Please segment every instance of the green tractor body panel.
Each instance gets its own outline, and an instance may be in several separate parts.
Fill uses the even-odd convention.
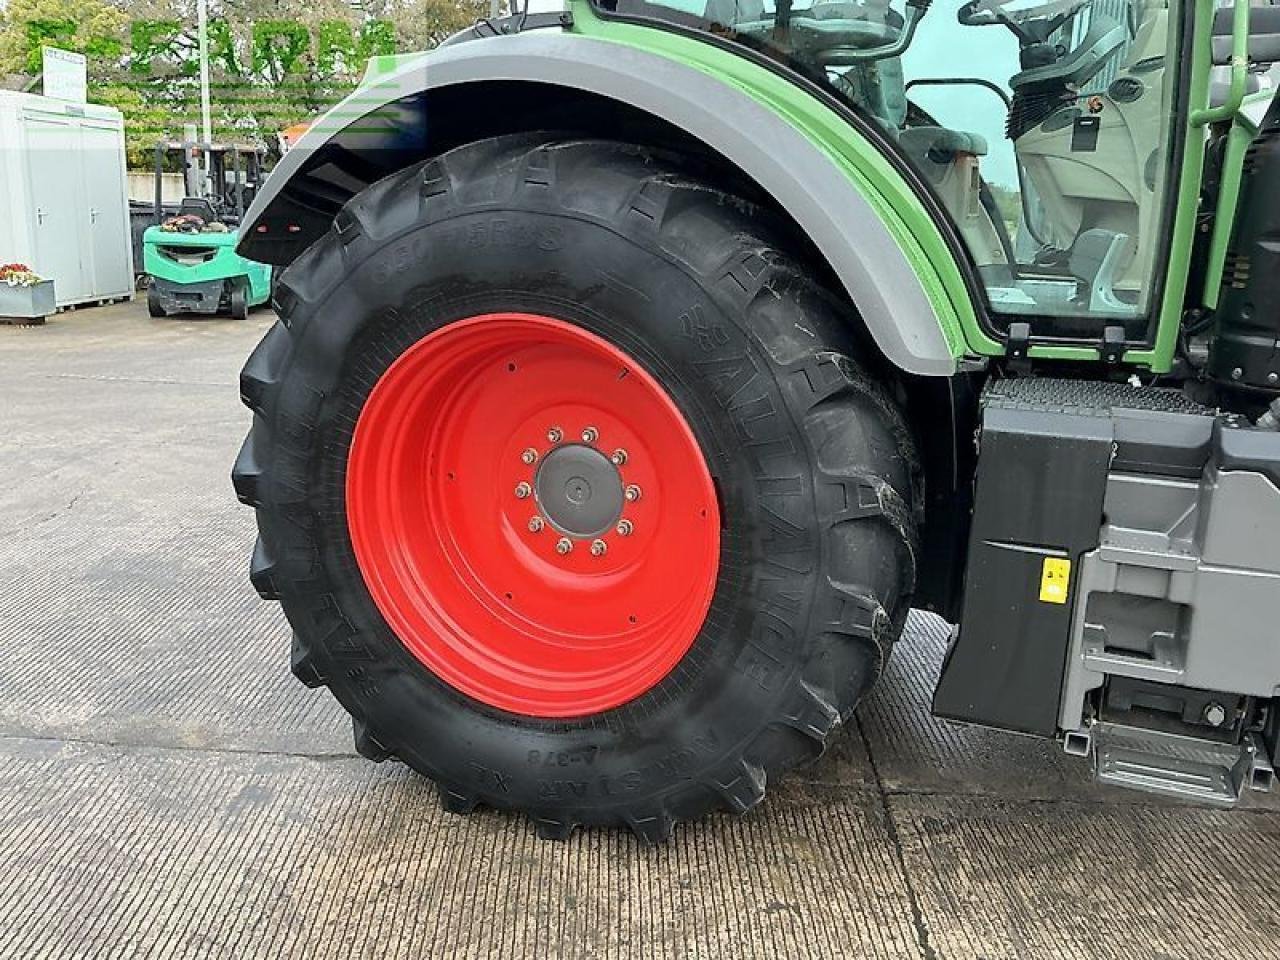
[[[247,285],[249,307],[265,304],[270,297],[271,266],[245,258],[235,251],[240,236],[237,231],[191,233],[171,232],[154,225],[146,230],[143,238],[144,270],[154,281],[158,281],[169,295],[180,299],[184,288],[205,289],[214,284],[241,281]]]
[[[978,325],[972,297],[956,259],[936,221],[893,164],[833,109],[784,77],[732,51],[690,37],[638,25],[600,19],[593,14],[589,2],[574,2],[574,32],[651,52],[689,66],[730,85],[786,121],[810,140],[869,201],[915,270],[932,304],[939,325],[955,357],[987,352],[1001,352],[1001,346],[984,335]]]
[[[1007,343],[980,320],[981,298],[965,281],[954,247],[947,243],[933,215],[882,152],[809,90],[743,56],[741,50],[644,24],[597,16],[591,0],[572,0],[575,32],[623,43],[682,61],[734,85],[787,119],[806,135],[871,199],[907,256],[915,263],[934,303],[937,319],[958,357],[998,357],[1007,353]],[[1122,362],[1166,373],[1173,363],[1178,329],[1186,306],[1188,272],[1192,256],[1203,171],[1202,128],[1210,111],[1210,48],[1214,11],[1212,4],[1194,4],[1180,41],[1189,54],[1185,59],[1186,107],[1169,132],[1171,143],[1188,144],[1171,176],[1169,211],[1166,219],[1169,241],[1159,301],[1150,308],[1154,318],[1149,348],[1125,350]],[[1103,354],[1098,347],[1033,342],[1026,353],[1032,359],[1098,362]],[[1225,203],[1216,222],[1220,243],[1215,251],[1218,266],[1235,209]],[[1256,129],[1244,122],[1233,146],[1241,153]],[[657,0],[662,5],[680,6],[673,0]],[[938,74],[948,73],[947,64],[939,64]],[[1223,200],[1234,201],[1234,191]]]

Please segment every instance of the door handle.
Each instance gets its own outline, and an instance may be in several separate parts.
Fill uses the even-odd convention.
[[[46,215],[46,211],[42,208],[37,207],[36,213],[37,217],[37,221],[38,225],[42,225]]]

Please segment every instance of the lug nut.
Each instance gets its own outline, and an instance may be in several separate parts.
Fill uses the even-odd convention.
[[[593,557],[598,557],[603,556],[607,550],[607,545],[605,541],[601,539],[594,539],[591,545],[590,551]]]
[[[598,430],[592,426],[587,426],[582,432],[581,437],[583,442],[587,444],[591,444],[595,443],[599,436]]]
[[[627,461],[628,455],[625,449],[619,448],[613,452],[610,458],[612,463],[616,466],[623,466]]]
[[[624,493],[625,499],[630,502],[635,502],[641,499],[642,493],[641,488],[638,486],[633,484],[626,486]]]
[[[539,516],[534,516],[528,520],[528,530],[533,533],[537,533],[543,530],[545,525],[543,519]]]
[[[619,536],[627,537],[633,532],[634,527],[631,521],[626,519],[622,519],[617,523],[616,530]]]
[[[534,448],[527,448],[521,453],[521,461],[527,465],[531,465],[536,462],[538,454]]]
[[[530,484],[522,481],[516,485],[514,493],[518,499],[525,499],[529,497],[532,491]]]
[[[563,431],[558,427],[552,427],[548,430],[547,437],[548,441],[553,444],[559,444],[563,438]]]
[[[566,555],[572,551],[573,547],[572,541],[566,537],[562,537],[557,542],[555,547],[556,551],[559,555]]]

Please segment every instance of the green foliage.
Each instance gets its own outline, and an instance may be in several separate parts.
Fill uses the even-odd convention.
[[[175,20],[157,20],[155,21],[136,21],[130,24],[131,43],[130,72],[140,76],[150,75],[153,71],[157,59],[170,57],[175,54],[181,32],[181,24]]]
[[[265,73],[278,82],[298,72],[303,55],[310,48],[311,38],[305,26],[299,23],[282,20],[255,22],[252,33],[253,71]]]
[[[39,72],[42,68],[42,47],[47,45],[68,49],[73,48],[77,26],[75,21],[68,19],[32,21],[26,24],[26,36],[28,48],[24,64],[26,71],[32,73]]]
[[[210,0],[208,43],[215,139],[258,140],[273,148],[279,130],[316,117],[356,86],[370,57],[427,48],[488,13],[488,0],[367,0],[361,13],[342,0]],[[117,107],[125,114],[127,147],[131,166],[149,167],[156,141],[181,137],[185,125],[199,122],[198,47],[193,0],[6,0],[0,0],[0,79],[16,76],[20,85],[39,74],[42,63],[41,46],[50,45],[84,53],[89,61],[90,100]],[[130,16],[119,8],[125,2]]]
[[[1011,189],[995,184],[989,184],[989,188],[1001,217],[1009,226],[1011,230],[1015,230],[1022,217],[1022,211],[1020,194],[1017,190]]]
[[[121,10],[101,0],[10,0],[0,6],[0,75],[36,75],[42,68],[41,45],[52,45],[84,54],[99,61],[110,61],[122,53],[124,30],[127,18]]]

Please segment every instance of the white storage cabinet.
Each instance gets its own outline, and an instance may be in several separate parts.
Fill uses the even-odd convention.
[[[72,104],[28,94],[0,90],[0,262],[22,262],[53,281],[58,307],[130,297],[133,290],[133,261],[128,206],[122,113],[110,107]]]

